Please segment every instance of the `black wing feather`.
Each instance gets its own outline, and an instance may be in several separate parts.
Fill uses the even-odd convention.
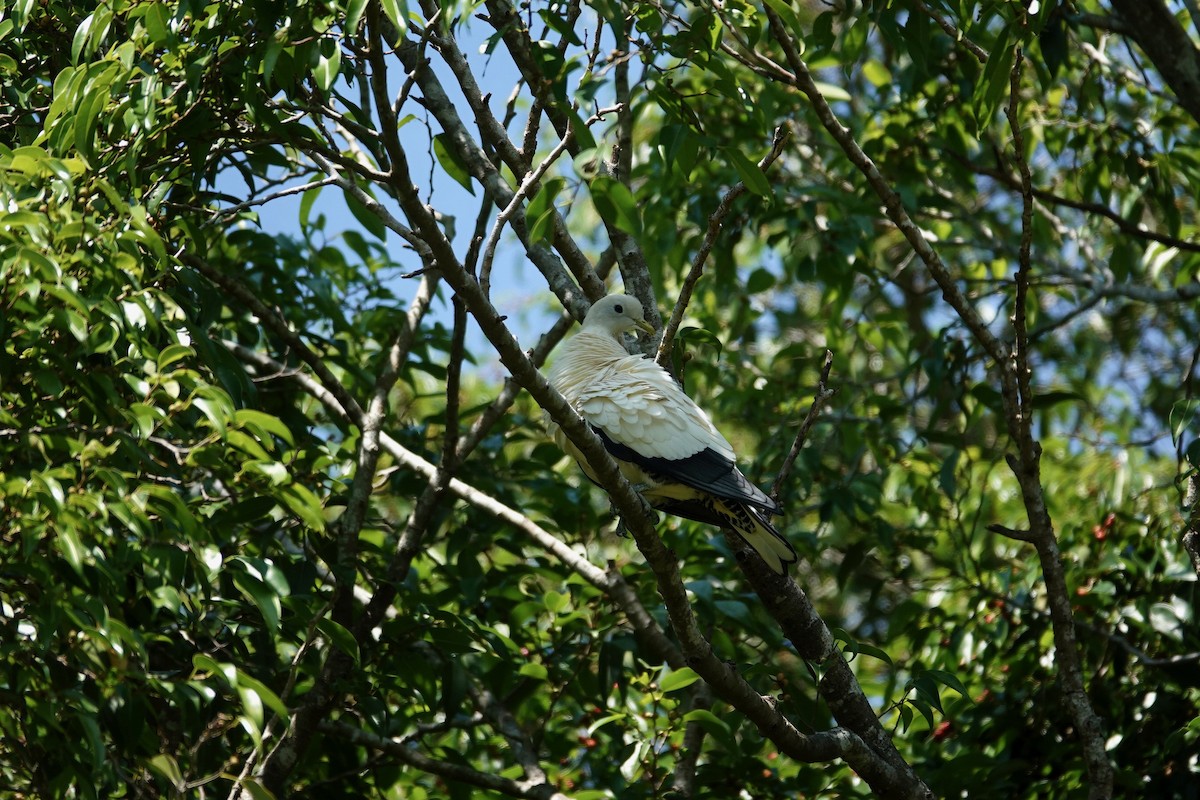
[[[781,514],[778,505],[741,474],[733,461],[708,448],[686,458],[677,460],[642,455],[632,448],[613,440],[599,427],[591,425],[608,451],[614,458],[635,464],[654,477],[686,485],[724,499],[738,501],[771,514]]]

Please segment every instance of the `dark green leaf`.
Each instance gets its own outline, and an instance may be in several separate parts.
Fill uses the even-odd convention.
[[[474,196],[475,192],[468,167],[460,158],[447,133],[435,134],[433,145],[434,153],[439,165],[447,174]]]
[[[758,165],[749,159],[739,150],[732,148],[723,151],[736,170],[742,182],[748,190],[763,197],[768,198],[772,197],[772,188],[764,172]]]

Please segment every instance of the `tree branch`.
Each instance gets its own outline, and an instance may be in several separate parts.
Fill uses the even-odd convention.
[[[615,606],[625,614],[634,633],[651,652],[674,668],[686,666],[685,658],[642,604],[635,591],[614,568],[606,572],[593,564],[562,540],[517,511],[461,480],[451,477],[446,488],[464,501],[527,535],[536,545],[552,554],[612,600]],[[283,379],[294,381],[306,392],[322,403],[335,417],[349,424],[357,424],[364,412],[355,402],[346,407],[324,386],[302,371],[286,369],[274,359],[227,340],[224,345],[239,358]],[[380,437],[380,446],[401,465],[432,481],[436,479],[440,468],[404,447],[384,432]],[[376,618],[374,613],[364,614],[365,619]],[[378,593],[372,602],[378,604]]]
[[[446,281],[464,301],[510,373],[550,415],[591,466],[599,485],[606,490],[654,573],[670,619],[687,661],[713,688],[714,693],[738,709],[785,753],[801,761],[822,761],[841,756],[885,797],[927,797],[928,791],[916,778],[880,757],[877,750],[850,733],[806,735],[776,710],[775,704],[758,694],[731,665],[719,658],[699,630],[673,554],[664,545],[644,510],[643,501],[627,482],[597,436],[528,359],[476,281],[458,261],[432,215],[414,194],[401,199],[403,211],[429,245]],[[401,185],[409,185],[407,159],[397,145],[393,165]]]
[[[672,790],[687,800],[694,796],[696,788],[696,769],[707,732],[706,728],[695,719],[686,724],[683,738],[672,776]],[[708,685],[702,681],[696,683],[690,697],[689,711],[708,710],[712,707],[712,696]]]
[[[967,37],[964,32],[954,26],[947,18],[943,17],[930,8],[923,0],[913,0],[914,7],[929,17],[948,35],[957,43],[963,47],[974,56],[979,63],[986,63],[989,56],[985,50]]]
[[[1200,52],[1174,14],[1163,0],[1110,0],[1124,27],[1158,70],[1167,85],[1171,87],[1179,103],[1194,120],[1200,123]]]
[[[546,781],[544,774],[541,781],[516,781],[461,765],[428,757],[402,740],[389,739],[340,721],[324,721],[319,724],[318,729],[340,741],[381,751],[400,762],[409,766],[447,779],[511,797],[532,800],[571,800]]]
[[[1200,253],[1200,241],[1192,241],[1146,229],[1142,224],[1129,220],[1116,211],[1100,203],[1089,202],[1065,197],[1035,186],[1032,191],[1034,197],[1048,205],[1070,208],[1107,219],[1111,222],[1123,233],[1133,238],[1155,242],[1187,252]],[[988,167],[959,153],[946,152],[978,174],[996,180],[1009,189],[1018,190],[1021,182],[1006,171]]]
[[[871,158],[862,150],[850,130],[842,125],[819,89],[807,66],[801,58],[784,25],[775,12],[768,5],[765,9],[773,36],[783,49],[792,72],[788,81],[806,95],[818,119],[883,202],[886,216],[893,222],[924,264],[942,292],[942,296],[997,365],[1003,364],[1006,357],[1005,348],[988,328],[972,305],[968,303],[949,270],[905,209],[902,199],[881,174]]]
[[[769,493],[770,497],[778,503],[781,491],[789,478],[795,461],[799,454],[815,421],[824,405],[836,394],[837,389],[828,389],[827,385],[833,361],[833,353],[827,349],[813,401],[782,464]]]
[[[470,173],[490,194],[501,209],[512,201],[513,191],[479,145],[472,139],[460,117],[453,101],[449,98],[432,69],[420,58],[418,44],[406,40],[395,51],[405,69],[413,73],[424,95],[423,105],[433,114],[447,135],[445,141],[467,167]],[[564,306],[582,312],[586,307],[586,299],[580,296],[581,289],[586,298],[595,299],[603,295],[604,291],[587,259],[574,248],[566,261],[570,273],[552,252],[543,246],[530,244],[524,217],[516,214],[511,221],[511,226],[530,258]],[[411,177],[406,172],[403,183],[394,172],[399,136],[385,131],[385,144],[394,169],[388,180],[394,187],[395,195],[411,192]],[[372,57],[377,81],[387,74],[378,22],[372,28]],[[471,102],[482,101],[477,95]],[[527,167],[517,174],[526,174]]]
[[[1030,528],[1028,534],[1037,551],[1046,587],[1055,644],[1055,657],[1070,714],[1080,740],[1089,779],[1089,799],[1101,800],[1112,797],[1114,774],[1106,751],[1104,726],[1086,694],[1071,599],[1055,531],[1046,503],[1040,476],[1041,447],[1032,433],[1032,407],[1033,397],[1026,322],[1026,306],[1031,271],[1032,213],[1033,201],[1030,172],[1024,153],[1024,141],[1019,118],[1019,102],[1023,57],[1018,49],[1010,75],[1010,97],[1006,111],[1013,140],[1014,156],[1021,176],[1022,216],[1022,234],[1018,270],[1015,277],[1015,299],[1012,319],[1014,334],[1008,378],[1002,377],[1002,394],[1007,425],[1018,450],[1018,456],[1010,455],[1007,460],[1019,484]]]
[[[348,495],[346,508],[338,522],[338,541],[335,571],[339,585],[334,607],[334,620],[346,627],[352,626],[352,594],[345,588],[354,585],[357,572],[358,541],[374,486],[375,473],[379,455],[379,438],[382,426],[388,415],[388,397],[407,359],[421,321],[428,309],[439,280],[438,276],[426,274],[422,277],[406,312],[404,324],[393,340],[383,367],[379,372],[366,410],[359,423],[360,436],[355,474]]]

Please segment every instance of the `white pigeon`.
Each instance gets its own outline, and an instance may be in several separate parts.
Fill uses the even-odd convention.
[[[548,374],[548,379],[597,434],[627,480],[636,487],[651,506],[662,511],[735,531],[780,575],[797,559],[795,550],[770,522],[770,515],[781,513],[778,504],[747,480],[737,468],[733,448],[667,372],[649,358],[627,353],[621,336],[634,328],[653,333],[638,299],[625,295],[609,295],[596,302],[590,309],[579,332],[564,345]],[[595,473],[557,425],[548,422],[554,440],[577,461],[589,479],[596,483]]]

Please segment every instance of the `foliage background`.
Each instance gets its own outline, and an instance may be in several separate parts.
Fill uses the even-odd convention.
[[[0,15],[0,691],[0,781],[22,796],[713,797],[747,796],[1196,797],[1200,643],[1196,630],[1200,245],[1197,241],[1197,20],[1170,3],[621,3],[173,2],[18,2]],[[739,449],[746,473],[766,487],[781,470],[832,351],[831,388],[782,489],[786,533],[803,557],[787,593],[738,560],[719,532],[672,518],[656,526],[679,566],[633,523],[636,544],[614,536],[608,501],[545,439],[541,405],[560,415],[518,353],[526,347],[538,364],[614,276],[665,315],[689,297],[670,363]],[[489,299],[515,296],[516,347]],[[296,225],[281,235],[269,215],[298,196]],[[802,597],[825,622],[798,629]]]

